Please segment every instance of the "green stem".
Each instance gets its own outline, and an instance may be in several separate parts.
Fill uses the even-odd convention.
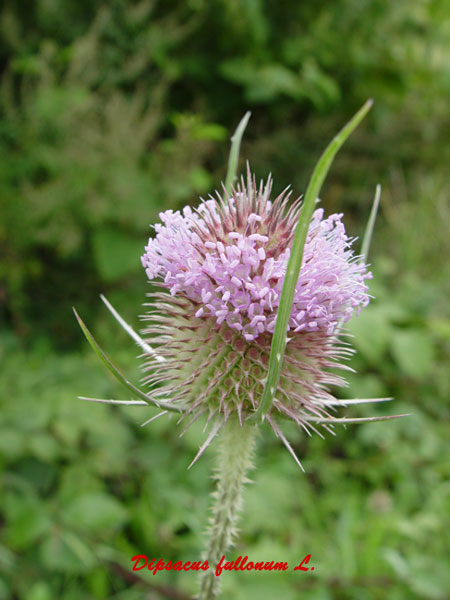
[[[248,423],[241,426],[237,418],[230,418],[221,431],[218,447],[218,464],[216,472],[217,486],[213,495],[214,499],[213,514],[210,522],[209,537],[204,559],[208,561],[209,569],[201,573],[199,600],[216,600],[219,590],[219,578],[215,573],[216,567],[222,556],[232,547],[236,532],[236,526],[239,512],[242,505],[242,492],[243,484],[247,482],[246,474],[252,466],[252,460],[256,428]]]

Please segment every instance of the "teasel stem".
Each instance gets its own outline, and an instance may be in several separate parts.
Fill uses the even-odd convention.
[[[249,481],[246,476],[248,471],[253,466],[252,462],[255,442],[256,428],[253,424],[245,424],[241,425],[237,417],[233,417],[223,426],[218,442],[218,463],[215,474],[217,482],[216,489],[213,493],[214,503],[208,533],[209,537],[206,551],[203,558],[208,561],[209,569],[201,573],[200,590],[197,600],[215,600],[218,596],[220,579],[215,573],[217,565],[222,557],[233,545],[237,531],[236,527],[239,514],[242,504],[242,495],[243,485]]]

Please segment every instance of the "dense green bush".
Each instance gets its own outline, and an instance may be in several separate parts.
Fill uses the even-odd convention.
[[[450,73],[445,59],[449,36],[444,22],[445,2],[401,3],[392,7],[383,2],[302,2],[272,3],[255,0],[247,2],[144,2],[78,3],[41,0],[28,9],[21,3],[7,2],[1,15],[3,72],[1,91],[0,149],[1,243],[8,266],[1,269],[6,316],[18,332],[25,333],[42,324],[48,332],[48,294],[57,288],[60,309],[53,316],[51,329],[57,340],[67,323],[67,301],[82,297],[91,300],[101,286],[119,283],[140,269],[137,254],[159,209],[191,201],[215,189],[224,173],[224,138],[248,107],[254,111],[244,152],[261,177],[272,171],[279,188],[289,182],[301,194],[310,169],[326,140],[369,95],[377,100],[370,123],[356,135],[336,167],[326,199],[330,208],[343,205],[360,217],[366,215],[371,187],[378,179],[392,188],[390,178],[404,179],[406,187],[426,173],[443,170],[449,158],[442,125],[447,113]]]
[[[225,171],[229,134],[247,109],[253,111],[242,152],[260,178],[272,171],[277,191],[289,183],[301,194],[316,158],[330,137],[369,96],[376,100],[372,113],[338,157],[322,196],[326,212],[346,212],[346,225],[353,236],[362,233],[376,182],[383,183],[382,207],[372,247],[374,301],[351,326],[358,352],[346,396],[395,396],[392,412],[413,412],[407,420],[340,431],[336,438],[307,440],[291,432],[309,474],[304,477],[270,435],[261,438],[255,484],[248,489],[242,539],[235,552],[293,562],[311,552],[317,574],[241,575],[224,578],[224,596],[234,600],[270,597],[328,599],[446,600],[450,586],[448,567],[449,543],[444,526],[449,510],[448,424],[450,321],[449,313],[448,100],[450,88],[448,8],[446,0],[388,3],[382,1],[286,2],[224,0],[73,2],[67,0],[5,1],[0,13],[0,313],[2,320],[0,401],[0,600],[175,598],[196,588],[192,574],[133,578],[130,557],[137,553],[182,560],[198,558],[206,515],[212,452],[187,473],[186,469],[202,437],[197,429],[178,439],[174,422],[157,421],[147,430],[138,429],[148,412],[87,405],[75,399],[80,393],[116,398],[120,394],[91,354],[78,354],[83,340],[69,309],[75,303],[120,364],[139,380],[135,348],[99,310],[98,292],[106,292],[135,326],[147,285],[138,259],[159,211],[195,202],[218,187]],[[360,414],[377,414],[374,406]]]

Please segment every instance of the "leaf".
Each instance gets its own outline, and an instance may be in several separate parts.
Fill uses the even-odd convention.
[[[42,564],[51,571],[56,571],[73,574],[83,573],[92,568],[95,564],[96,560],[91,550],[83,540],[73,533],[55,528],[47,539],[42,544],[40,549]]]
[[[11,591],[9,585],[2,579],[4,578],[0,578],[0,600],[9,600],[11,597]],[[35,599],[31,599],[29,600],[33,600]]]
[[[382,307],[375,307],[369,306],[358,316],[353,318],[348,325],[349,330],[353,334],[354,338],[353,342],[360,353],[372,364],[379,364],[383,357],[387,349],[392,330],[388,320],[388,316]]]
[[[1,429],[0,430],[0,453],[5,461],[10,461],[17,460],[23,453],[25,449],[25,437],[21,431],[17,431],[6,427]]]
[[[317,61],[310,56],[303,63],[301,75],[301,88],[305,97],[307,97],[314,105],[317,110],[324,111],[330,107],[338,103],[340,99],[341,93],[339,86],[336,80],[325,73]]]
[[[26,600],[52,600],[53,596],[53,593],[50,587],[46,582],[42,581],[38,581],[32,585],[27,593]]]
[[[8,534],[8,541],[12,548],[19,550],[24,549],[31,545],[41,536],[47,531],[50,525],[50,519],[47,513],[46,506],[35,498],[16,498],[14,512],[9,521]]]
[[[244,85],[251,81],[254,81],[257,76],[258,67],[246,58],[233,58],[223,61],[219,66],[219,70],[222,76],[236,83]]]
[[[29,440],[29,444],[30,454],[43,461],[48,461],[49,462],[55,459],[59,454],[61,449],[60,445],[52,435],[43,431],[42,433],[34,433]]]
[[[252,114],[248,111],[241,120],[236,130],[231,139],[231,147],[229,156],[228,167],[225,182],[225,188],[229,194],[236,177],[236,174],[239,156],[240,146],[243,134],[251,115]]]
[[[174,412],[181,412],[181,409],[167,403],[155,400],[145,394],[125,378],[100,347],[74,308],[73,309],[74,313],[81,328],[84,334],[94,351],[104,364],[117,380],[136,396],[146,402],[150,405],[154,405],[160,408]]]
[[[63,516],[65,522],[72,527],[94,533],[99,532],[105,529],[117,528],[124,524],[129,518],[127,509],[115,498],[104,493],[98,492],[83,494],[76,498],[64,509]]]
[[[257,72],[257,77],[247,83],[248,87],[247,94],[248,100],[252,102],[261,103],[268,102],[281,95],[285,95],[298,100],[304,95],[304,89],[301,79],[298,74],[285,67],[284,65],[276,63],[272,63],[260,67]]]
[[[297,226],[284,279],[275,328],[272,341],[267,378],[262,399],[253,418],[262,420],[270,408],[278,385],[287,339],[286,335],[288,323],[292,309],[294,295],[302,263],[304,247],[312,216],[321,187],[335,156],[340,148],[348,137],[363,119],[372,106],[372,100],[368,100],[349,122],[333,139],[320,157],[311,177],[306,193],[299,220]]]
[[[425,377],[430,373],[434,359],[434,347],[431,339],[423,330],[415,329],[405,329],[403,330],[397,329],[393,335],[391,349],[394,358],[403,373],[415,379],[421,379]]]
[[[397,576],[401,578],[406,579],[410,577],[410,569],[408,563],[400,552],[391,548],[389,548],[384,550],[383,556],[386,561],[391,567]]]
[[[371,210],[363,238],[361,246],[361,262],[367,262],[368,255],[370,247],[379,205],[381,196],[381,185],[377,184],[373,202]]]
[[[139,256],[143,251],[142,241],[117,229],[108,229],[102,228],[94,233],[92,241],[93,243],[94,259],[98,270],[101,276],[104,280],[109,282],[116,281],[124,276],[139,270],[140,266]]]

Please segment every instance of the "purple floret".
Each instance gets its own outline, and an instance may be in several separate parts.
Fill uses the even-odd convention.
[[[301,207],[298,200],[288,212],[286,206],[287,195],[283,194],[272,203],[269,199],[271,184],[270,179],[264,187],[250,189],[242,184],[230,197],[203,201],[195,212],[188,206],[181,212],[166,211],[160,214],[162,223],[155,225],[156,237],[150,239],[142,257],[142,263],[149,279],[162,278],[164,286],[174,295],[182,294],[198,305],[195,317],[214,318],[219,326],[225,322],[233,329],[240,332],[247,341],[255,340],[263,332],[273,332],[289,255],[289,247]],[[331,336],[338,322],[346,322],[370,301],[365,280],[371,278],[366,266],[356,260],[351,247],[354,240],[346,235],[341,214],[334,214],[324,219],[324,209],[316,209],[310,224],[288,329],[293,333],[323,331]]]

